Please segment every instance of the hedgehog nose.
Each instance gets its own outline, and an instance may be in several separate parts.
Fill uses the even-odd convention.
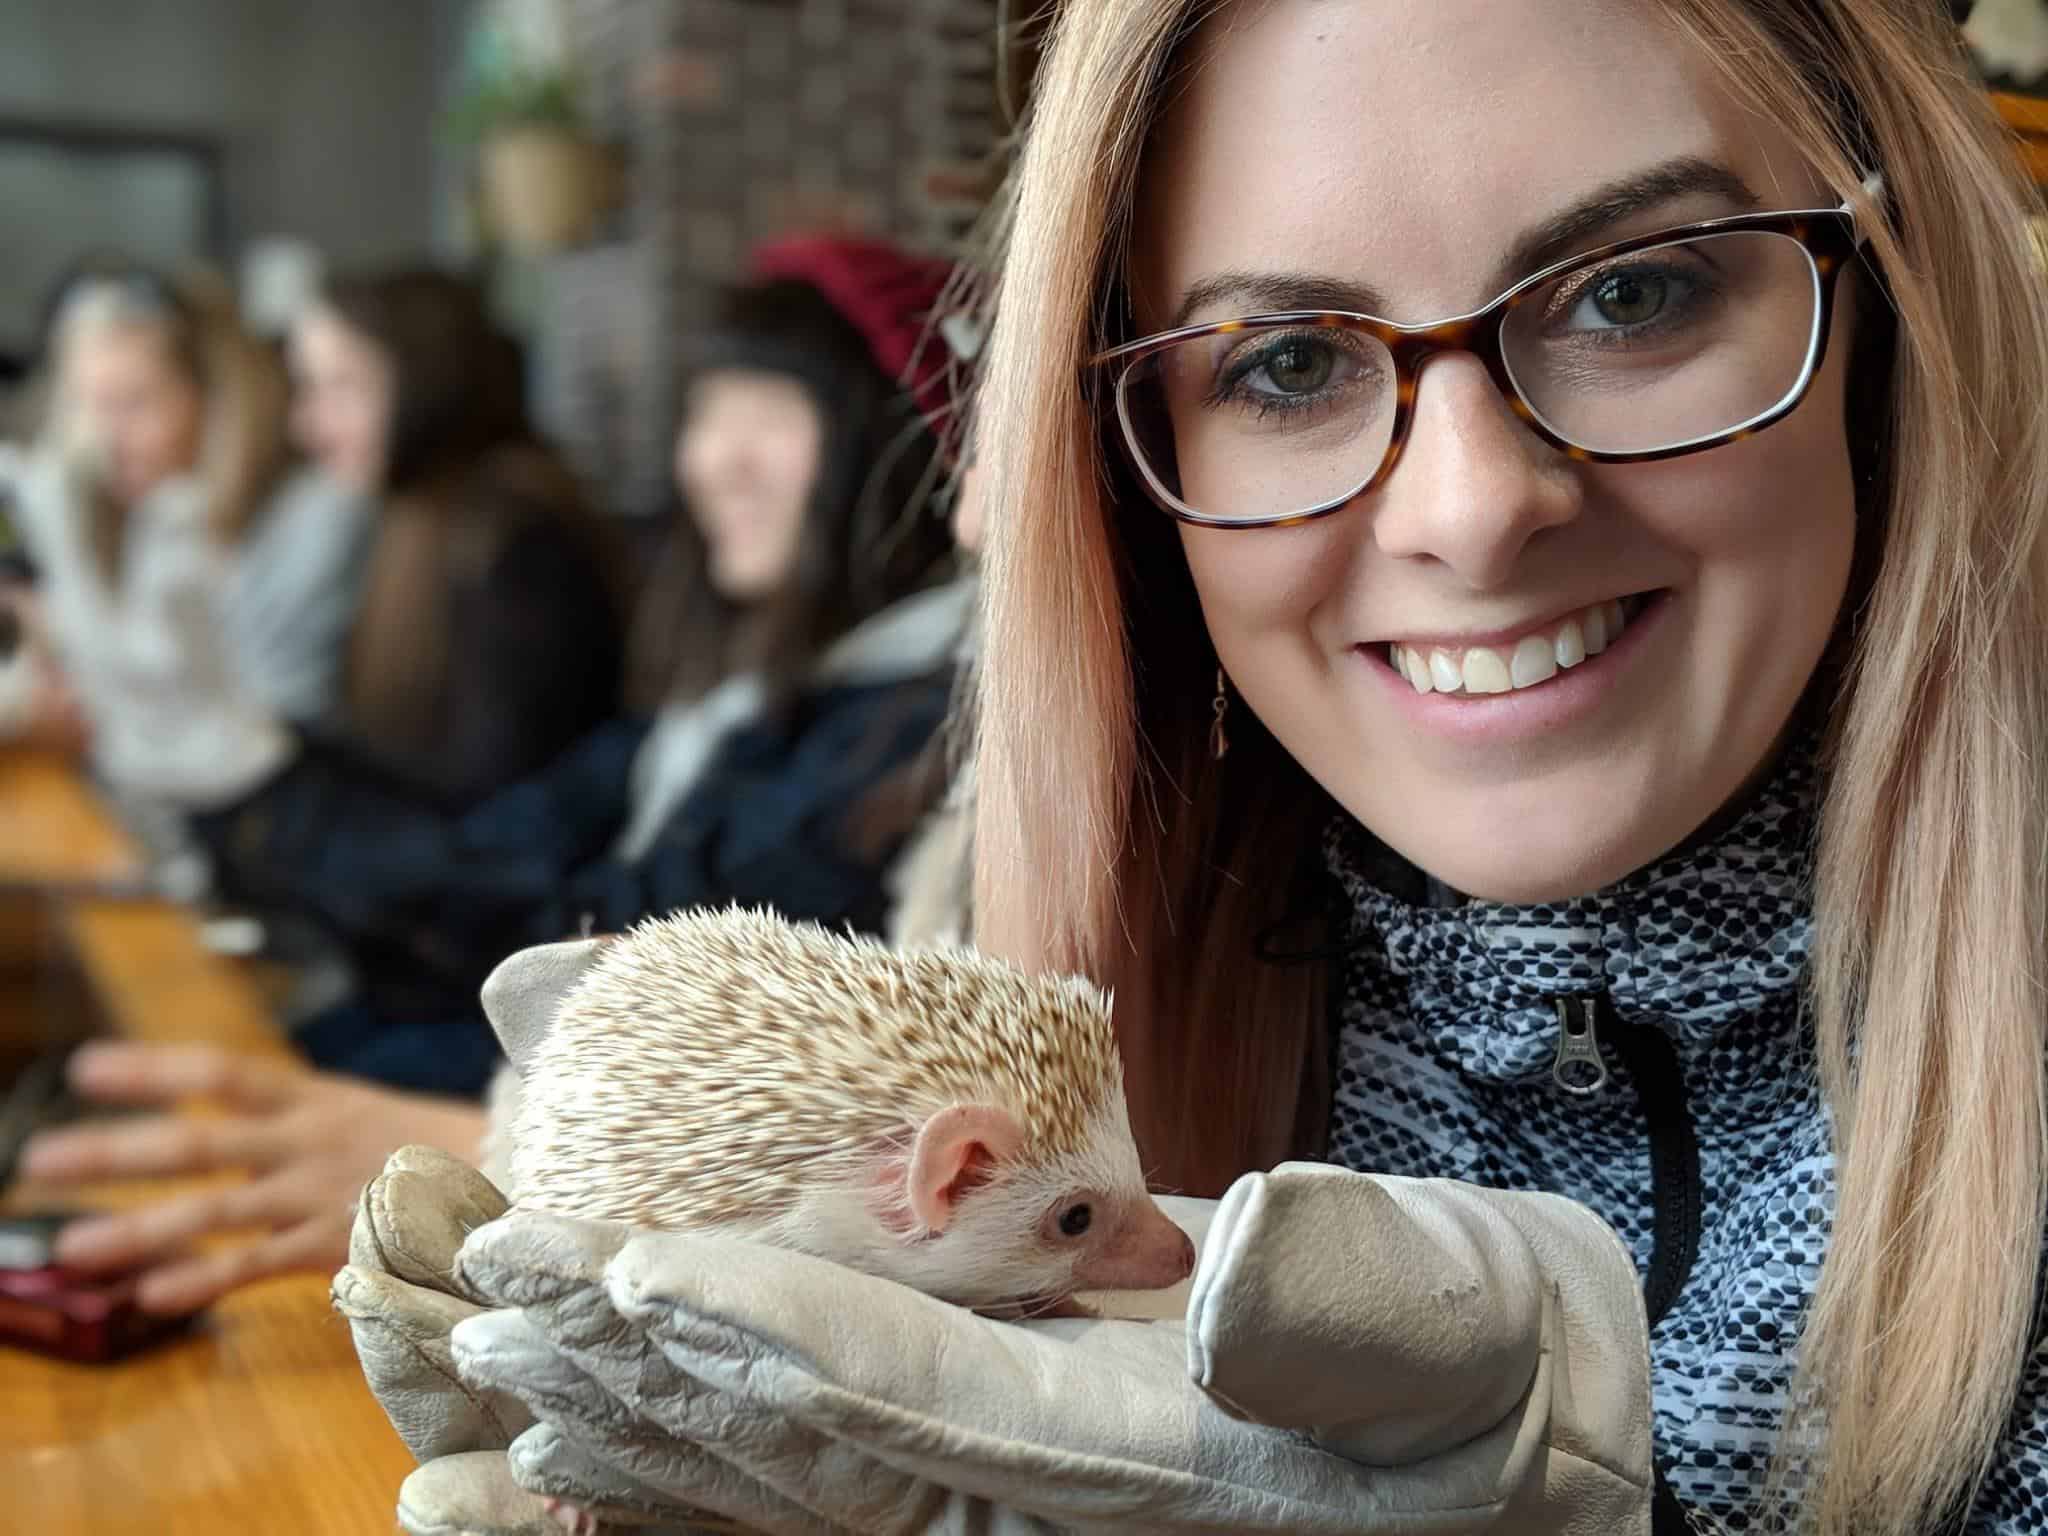
[[[1181,1257],[1179,1267],[1180,1277],[1184,1278],[1193,1272],[1196,1264],[1197,1255],[1195,1246],[1192,1240],[1185,1232],[1181,1234]]]

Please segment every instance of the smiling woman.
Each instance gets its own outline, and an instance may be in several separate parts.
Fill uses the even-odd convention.
[[[1782,1498],[1797,1529],[1904,1536],[1964,1511],[1971,1531],[2032,1528],[2030,1425],[2048,1421],[2027,1367],[2042,1236],[2047,704],[2037,681],[2048,569],[2043,541],[2048,318],[2025,233],[2026,193],[1944,10],[1917,0],[1755,5],[1739,0],[1189,4],[1131,0],[1065,12],[1016,184],[983,407],[992,532],[981,701],[978,939],[1001,954],[1114,983],[1140,1142],[1168,1182],[1200,1191],[1302,1150],[1363,1169],[1560,1193],[1602,1214],[1630,1247],[1647,1285],[1662,1518],[1764,1523]]]

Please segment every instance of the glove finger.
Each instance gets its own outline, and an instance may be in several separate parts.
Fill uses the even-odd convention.
[[[1471,1441],[1512,1412],[1536,1374],[1544,1341],[1544,1307],[1549,1287],[1535,1252],[1494,1193],[1447,1181],[1380,1178],[1325,1166],[1290,1165],[1237,1179],[1222,1202],[1191,1293],[1188,1336],[1190,1375],[1214,1398],[1244,1419],[1307,1432],[1337,1453],[1373,1465],[1405,1465]]]
[[[1199,1397],[1186,1379],[1184,1333],[1178,1326],[1067,1319],[1022,1325],[995,1322],[897,1285],[825,1261],[726,1238],[643,1232],[626,1244],[606,1272],[606,1289],[618,1317],[655,1337],[665,1352],[694,1377],[728,1392],[754,1397],[772,1393],[783,1411],[806,1412],[820,1388],[926,1412],[947,1411],[964,1427],[1014,1433],[1036,1424],[1055,1440],[1073,1394],[1126,1394],[1134,1411],[1164,1390],[1181,1413]],[[989,1422],[980,1426],[956,1404],[989,1409]]]
[[[740,1521],[745,1528],[804,1536],[845,1529],[871,1532],[924,1530],[924,1522],[891,1519],[904,1508],[904,1479],[762,1404],[706,1389],[664,1357],[645,1336],[627,1329],[578,1348],[528,1314],[506,1311],[485,1314],[458,1327],[453,1339],[456,1360],[467,1378],[519,1396],[540,1421],[576,1447],[602,1446],[604,1463],[649,1495]],[[559,1483],[526,1482],[583,1503],[572,1474],[564,1472]],[[536,1439],[523,1454],[537,1459],[552,1443]]]
[[[357,1269],[382,1271],[417,1285],[454,1293],[483,1306],[488,1300],[465,1287],[454,1260],[469,1232],[503,1216],[508,1206],[502,1194],[477,1170],[444,1152],[421,1145],[398,1149],[363,1193],[351,1232],[350,1261]]]
[[[332,1286],[332,1305],[348,1320],[359,1359],[370,1388],[408,1448],[421,1462],[475,1450],[501,1450],[533,1420],[516,1396],[474,1388],[462,1379],[452,1354],[449,1335],[458,1323],[477,1312],[473,1304],[445,1293],[407,1284],[377,1270],[363,1270],[350,1266],[337,1273]]]
[[[1123,1531],[1204,1524],[1219,1530],[1350,1531],[1371,1499],[1357,1468],[1334,1466],[1328,1453],[1289,1434],[1235,1423],[1188,1381],[1182,1327],[1109,1321],[1022,1325],[997,1324],[895,1285],[812,1259],[730,1239],[644,1233],[627,1244],[606,1275],[618,1315],[639,1325],[684,1376],[718,1391],[740,1423],[767,1421],[777,1437],[758,1449],[729,1428],[717,1452],[804,1503],[856,1528],[920,1530],[955,1516],[961,1498],[1068,1527]],[[894,1510],[916,1511],[919,1520],[888,1521]],[[1394,1497],[1406,1504],[1415,1490],[1402,1485]]]
[[[649,1486],[591,1450],[556,1425],[543,1422],[519,1437],[506,1455],[515,1481],[533,1493],[568,1500],[593,1513],[605,1528],[620,1526],[651,1536],[835,1536],[840,1530],[804,1510],[782,1502],[764,1488],[742,1486],[741,1475],[698,1448],[681,1443],[675,1447],[678,1463],[699,1460],[702,1473],[692,1472],[688,1508],[671,1494]],[[745,1523],[699,1504],[698,1489],[718,1490],[731,1480],[730,1495],[720,1500],[729,1508],[746,1508],[750,1514]]]
[[[396,1513],[397,1523],[408,1536],[563,1536],[562,1529],[548,1513],[542,1499],[520,1487],[513,1478],[503,1451],[491,1449],[429,1460],[409,1475],[401,1486]]]
[[[463,1288],[494,1306],[517,1307],[546,1304],[584,1292],[603,1293],[602,1277],[607,1263],[632,1234],[632,1229],[607,1223],[590,1222],[541,1211],[514,1210],[468,1234],[454,1257],[454,1271]]]

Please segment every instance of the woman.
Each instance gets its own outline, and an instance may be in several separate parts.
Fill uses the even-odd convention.
[[[1465,6],[1288,4],[1204,27],[1177,51],[1165,7],[1116,7],[1091,42],[1125,72],[1114,86],[1081,78],[1078,28],[1049,85],[1033,163],[1076,162],[1142,110],[1152,138],[1132,199],[1026,181],[990,384],[997,413],[1037,425],[997,449],[997,504],[1056,483],[1038,515],[997,519],[983,755],[984,941],[1020,957],[1115,978],[1145,1138],[1169,1180],[1203,1190],[1307,1143],[1348,1164],[1559,1191],[1606,1215],[1652,1278],[1659,1461],[1682,1508],[1733,1523],[1762,1515],[1756,1470],[1777,1454],[1815,1470],[1794,1506],[1819,1531],[1907,1532],[1965,1506],[1970,1530],[2021,1529],[2045,1404],[2022,1400],[2042,1231],[2043,698],[2037,668],[2048,593],[2038,400],[2048,323],[2026,252],[2018,177],[1933,5],[1776,6],[1692,0],[1653,7],[1532,6],[1473,25]],[[1499,328],[1500,363],[1445,353],[1420,371],[1395,468],[1395,417],[1372,397],[1389,355],[1362,331],[1276,330],[1173,347],[1121,387],[1134,463],[1112,501],[1066,464],[1086,349],[1257,311],[1339,308],[1418,320],[1470,311],[1551,260],[1702,219],[1849,206],[1773,232],[1570,272],[1530,291]],[[1274,881],[1239,895],[1232,878],[1283,852],[1336,877],[1324,962],[1255,959],[1316,945]],[[1085,297],[1054,275],[1128,233],[1133,259]],[[1180,394],[1212,356],[1252,369],[1212,411]],[[1572,614],[1623,617],[1605,655],[1570,666]],[[1175,52],[1208,68],[1173,109],[1142,94]],[[1259,69],[1312,112],[1256,119]],[[1581,1042],[1555,1001],[1605,995]],[[1131,641],[1086,619],[1097,601],[1132,615]],[[1249,523],[1331,509],[1299,527],[1201,526],[1192,516]],[[1091,374],[1105,392],[1129,377],[1130,355]],[[1811,1387],[1826,1421],[1782,1415]],[[1335,1090],[1294,1107],[1326,1061]],[[1122,329],[1091,338],[1075,321],[1099,312]],[[986,880],[1008,861],[1034,870],[1032,882]],[[1588,463],[1585,449],[1673,458]]]
[[[1125,0],[1062,12],[1019,176],[985,389],[993,516],[981,732],[977,938],[1028,965],[1080,969],[1115,985],[1136,1127],[1164,1182],[1202,1192],[1304,1150],[1360,1171],[1438,1178],[1437,1199],[1543,1190],[1599,1217],[1624,1239],[1645,1293],[1608,1299],[1601,1329],[1627,1351],[1569,1389],[1584,1404],[1647,1365],[1660,1527],[1894,1535],[2035,1530],[2048,1414],[2035,1314],[2043,1231],[2048,705],[2039,676],[2048,597],[2043,424],[2048,314],[2023,222],[2031,203],[1943,8],[1908,0],[1266,4]],[[694,1497],[778,1531],[851,1523],[911,1467],[927,1509],[971,1508],[993,1477],[959,1406],[903,1373],[834,1376],[879,1310],[877,1287],[767,1254],[721,1292],[686,1240],[625,1244],[645,1307],[578,1319],[627,1334],[617,1362],[576,1356],[622,1414],[602,1428],[555,1358],[574,1347],[562,1317],[462,1331],[466,1380],[522,1391],[565,1450],[669,1509]],[[861,1478],[812,1479],[719,1434],[719,1412],[622,1399],[616,1364],[657,1351],[730,1396],[754,1446],[887,1442]],[[1286,1496],[1303,1443],[1200,1417],[1185,1470]],[[984,1322],[892,1309],[897,1356],[990,1363],[1025,1348]],[[492,1299],[541,1266],[540,1224],[511,1217],[465,1255]],[[1087,1447],[1101,1482],[1157,1501],[1138,1412]],[[806,1397],[767,1340],[796,1308],[739,1299],[770,1275],[811,1306]],[[1325,1356],[1397,1349],[1429,1320],[1391,1312],[1318,1337]],[[1050,1475],[996,1485],[1020,1525],[1076,1507]],[[1358,1455],[1353,1529],[1406,1529],[1372,1490],[1399,1468]],[[1067,1446],[1058,1403],[1018,1385],[1002,1419]],[[713,1314],[754,1368],[751,1388],[688,1344]],[[1328,1279],[1335,1225],[1271,1262]],[[547,1294],[603,1300],[602,1279],[574,1274]],[[566,1471],[533,1440],[522,1476]],[[1248,1499],[1235,1529],[1280,1529]]]
[[[284,431],[284,380],[267,353],[241,329],[229,295],[202,281],[167,281],[143,270],[95,266],[74,277],[53,302],[43,424],[32,449],[0,459],[9,515],[38,578],[30,612],[37,641],[69,685],[47,688],[20,727],[25,734],[63,737],[68,714],[82,713],[97,765],[117,789],[180,798],[197,781],[244,785],[274,764],[273,732],[221,710],[205,731],[147,703],[155,681],[167,670],[188,670],[191,687],[244,694],[263,712],[294,722],[318,722],[334,711],[367,526],[364,502],[324,476],[292,464]]]
[[[450,805],[465,806],[540,769],[615,710],[620,659],[620,578],[610,540],[561,462],[533,434],[524,411],[522,367],[516,347],[491,321],[473,284],[433,270],[401,270],[333,283],[294,325],[289,346],[297,394],[292,421],[301,445],[338,481],[382,504],[356,622],[349,637],[343,693],[348,741],[369,760]]]

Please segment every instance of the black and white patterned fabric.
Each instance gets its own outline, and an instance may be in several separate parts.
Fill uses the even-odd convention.
[[[1604,1031],[1656,1031],[1674,1047],[1700,1155],[1698,1256],[1674,1302],[1652,1331],[1657,1462],[1677,1499],[1701,1529],[1761,1530],[1757,1501],[1784,1411],[1793,1349],[1828,1238],[1834,1167],[1801,997],[1812,932],[1810,897],[1816,778],[1813,752],[1798,748],[1727,828],[1586,900],[1513,907],[1438,898],[1347,817],[1329,831],[1325,854],[1352,912],[1341,976],[1331,1160],[1356,1169],[1566,1194],[1598,1212],[1618,1231],[1647,1275],[1654,1247],[1650,1129],[1615,1039],[1600,1041],[1609,1079],[1591,1096],[1567,1094],[1553,1077],[1562,1032],[1556,999],[1603,992],[1612,1004]],[[2038,1360],[2004,1451],[1965,1528],[1989,1536],[2048,1530],[2048,1412]]]

